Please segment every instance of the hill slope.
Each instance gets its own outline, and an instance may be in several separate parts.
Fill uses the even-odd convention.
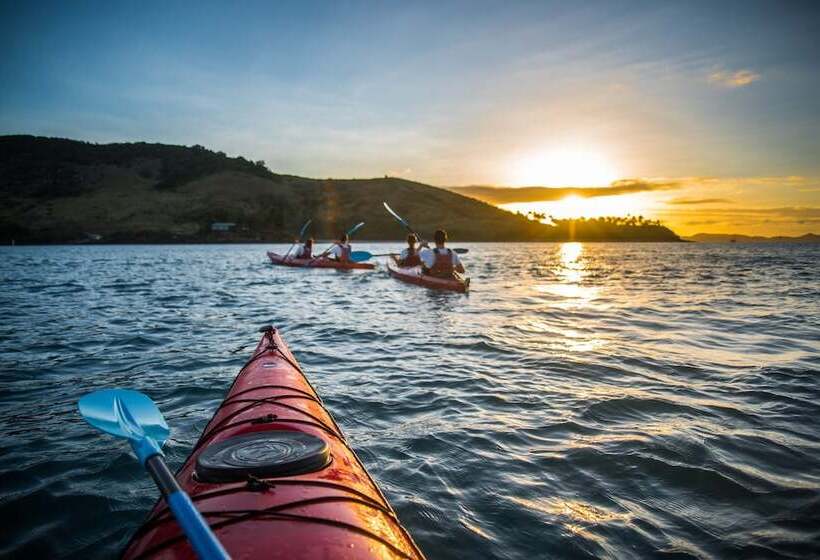
[[[254,162],[207,150],[201,146],[187,147],[140,143],[98,145],[77,141],[26,136],[0,136],[0,194],[5,202],[0,207],[0,242],[69,242],[99,235],[106,241],[288,241],[308,217],[313,219],[311,234],[318,238],[330,238],[359,220],[368,223],[357,235],[357,239],[401,239],[405,231],[382,209],[381,201],[387,201],[426,236],[439,227],[446,227],[452,239],[481,241],[562,240],[567,236],[566,229],[543,225],[479,201],[424,184],[393,178],[357,180],[318,180],[272,173],[262,162]],[[666,227],[654,231],[624,232],[615,239],[678,240]],[[238,224],[232,233],[211,232],[211,222],[232,222]],[[583,228],[574,228],[576,239],[585,240]]]

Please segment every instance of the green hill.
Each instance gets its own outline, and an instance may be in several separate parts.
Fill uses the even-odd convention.
[[[266,241],[288,241],[308,217],[313,219],[311,234],[318,238],[330,238],[359,220],[367,223],[356,239],[401,239],[405,233],[381,206],[386,200],[426,236],[439,227],[445,227],[455,241],[565,241],[571,229],[576,240],[678,240],[676,235],[666,228],[623,228],[615,232],[587,231],[585,224],[570,228],[544,225],[477,200],[431,186],[395,178],[352,180],[318,180],[274,173],[261,163],[202,148],[143,143],[95,144],[70,140],[25,136],[0,136],[0,242],[73,242],[92,239],[110,242]],[[232,232],[211,232],[213,222],[236,223]]]

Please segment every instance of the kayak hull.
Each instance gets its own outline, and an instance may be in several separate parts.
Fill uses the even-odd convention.
[[[285,256],[272,252],[266,252],[273,265],[275,265],[304,268],[315,268],[352,269],[372,270],[376,267],[374,263],[340,262],[329,258],[308,259],[285,258]]]
[[[251,358],[242,369],[190,455],[175,476],[179,484],[189,495],[232,558],[301,559],[349,558],[364,559],[423,559],[423,555],[398,520],[395,513],[347,442],[344,435],[299,367],[295,359],[276,330],[270,328],[264,335]],[[201,466],[209,452],[238,441],[279,434],[285,431],[295,437],[323,440],[329,453],[328,461],[313,467],[312,472],[291,475],[254,477],[226,482],[204,481]],[[160,500],[124,550],[123,558],[194,559],[195,554],[168,510],[164,501]]]
[[[462,293],[466,293],[469,289],[470,279],[459,275],[455,278],[451,279],[444,279],[422,274],[421,267],[399,267],[388,262],[387,268],[389,273],[392,277],[404,282],[433,289],[452,291]]]

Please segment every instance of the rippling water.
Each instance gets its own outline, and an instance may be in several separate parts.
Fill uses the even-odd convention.
[[[117,385],[145,391],[158,402],[174,431],[166,449],[173,468],[181,464],[257,341],[256,327],[270,322],[277,325],[354,446],[430,559],[634,557],[705,558],[819,557],[820,553],[820,248],[810,246],[654,244],[474,244],[465,260],[473,280],[470,295],[438,293],[396,282],[384,272],[278,269],[266,263],[264,246],[134,246],[8,247],[0,249],[0,518],[0,557],[114,557],[156,499],[157,491],[121,443],[99,437],[78,418],[75,401],[88,391]],[[385,245],[359,244],[356,248],[383,252]]]

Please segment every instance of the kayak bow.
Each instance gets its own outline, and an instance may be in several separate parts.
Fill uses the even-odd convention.
[[[422,554],[350,446],[276,330],[266,326],[263,337],[249,361],[245,364],[187,460],[176,474],[176,480],[187,493],[228,553],[235,558],[300,559],[340,558],[371,559],[424,559]],[[125,549],[124,558],[192,559],[195,554],[163,501],[159,501]]]

